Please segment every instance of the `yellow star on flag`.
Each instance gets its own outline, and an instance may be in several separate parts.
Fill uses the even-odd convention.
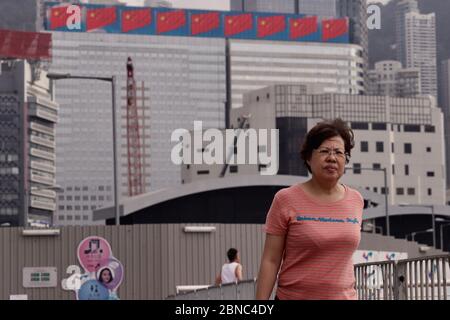
[[[232,19],[228,19],[228,24],[232,24],[233,22],[233,20]]]
[[[91,15],[89,15],[93,18],[95,18],[95,13],[91,13]]]
[[[267,22],[263,20],[262,22],[261,20],[261,24],[263,27],[266,23]]]
[[[199,22],[199,18],[195,18],[196,19],[194,20],[197,24]]]
[[[126,16],[127,21],[128,20],[132,19],[131,18],[131,17],[128,13]]]
[[[296,27],[298,26],[298,22],[294,22],[293,26],[294,24],[294,27]]]
[[[160,20],[163,21],[166,19],[165,16],[161,16]]]
[[[327,23],[325,26],[326,29],[327,27],[327,29],[331,26]]]
[[[54,14],[54,16],[57,16],[55,17],[59,16],[59,12],[57,11],[55,11]]]

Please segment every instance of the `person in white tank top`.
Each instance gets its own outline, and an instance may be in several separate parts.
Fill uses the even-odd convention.
[[[222,267],[220,274],[216,278],[216,285],[231,283],[237,282],[242,280],[242,266],[240,263],[240,259],[238,251],[234,248],[230,248],[227,253],[229,263],[225,263]]]

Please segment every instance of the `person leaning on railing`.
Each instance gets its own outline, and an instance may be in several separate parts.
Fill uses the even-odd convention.
[[[360,242],[360,231],[364,201],[359,192],[338,182],[344,173],[344,167],[349,161],[354,142],[353,132],[341,119],[322,121],[312,128],[307,134],[301,150],[302,159],[312,176],[309,181],[286,188],[277,192],[267,215],[265,228],[266,236],[263,254],[258,277],[256,299],[268,299],[271,294],[278,274],[278,285],[275,299],[353,299],[357,299],[353,269],[352,256]]]

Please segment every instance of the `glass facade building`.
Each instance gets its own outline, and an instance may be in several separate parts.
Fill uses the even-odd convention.
[[[230,56],[231,100],[232,108],[242,107],[242,96],[245,92],[250,91],[274,84],[300,83],[307,84],[321,84],[325,86],[325,92],[353,94],[359,94],[364,93],[362,52],[360,46],[345,44],[318,44],[314,43],[298,44],[285,42],[263,41],[229,40]]]
[[[117,136],[118,141],[120,196],[128,195],[126,124],[126,64],[128,56],[133,59],[137,89],[137,104],[141,119],[141,136],[146,192],[181,184],[180,167],[171,163],[171,132],[179,128],[192,129],[194,120],[203,121],[203,128],[224,128],[226,92],[225,79],[225,39],[126,35],[114,34],[53,32],[53,60],[50,71],[56,73],[69,73],[73,75],[117,77],[116,98],[120,132]],[[60,121],[56,129],[57,157],[57,184],[65,189],[58,197],[59,224],[90,224],[92,210],[113,204],[113,183],[111,87],[107,82],[87,80],[60,80],[55,83],[57,100],[61,106]]]

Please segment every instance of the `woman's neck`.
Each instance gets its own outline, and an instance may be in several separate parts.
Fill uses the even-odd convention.
[[[332,195],[338,191],[340,191],[340,188],[338,183],[333,181],[334,182],[328,182],[319,181],[313,177],[308,181],[306,183],[309,188],[313,193],[322,194]]]

